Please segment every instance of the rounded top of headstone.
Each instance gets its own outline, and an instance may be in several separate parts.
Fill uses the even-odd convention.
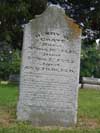
[[[69,16],[66,16],[64,8],[63,8],[58,5],[55,5],[51,4],[49,5],[48,5],[46,9],[42,14],[38,15],[35,16],[35,19],[31,20],[30,23],[31,25],[32,23],[32,26],[33,30],[36,26],[36,29],[40,30],[41,29],[47,29],[52,27],[52,29],[57,29],[61,28],[62,29],[66,29],[68,31],[72,31],[70,32],[71,34],[70,33],[69,38],[76,38],[76,39],[80,36],[81,30],[79,26],[80,25],[77,25],[73,19],[68,17]]]

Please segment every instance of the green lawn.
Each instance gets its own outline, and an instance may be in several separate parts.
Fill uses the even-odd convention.
[[[13,85],[9,84],[10,85],[0,85],[0,133],[100,133],[100,91],[96,90],[93,90],[81,89],[79,93],[79,101],[78,118],[78,122],[76,126],[77,127],[71,128],[66,129],[64,128],[55,128],[51,129],[51,127],[38,128],[34,128],[28,123],[17,122],[16,119],[16,107],[18,99],[18,87],[17,85]]]

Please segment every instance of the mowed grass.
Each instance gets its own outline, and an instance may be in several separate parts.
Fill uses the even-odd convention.
[[[12,122],[13,124],[16,118],[16,107],[18,99],[18,86],[10,84],[8,85],[0,85],[0,127],[6,126],[4,127],[6,127],[10,125]]]
[[[100,120],[100,90],[88,90],[84,89],[84,90],[81,89],[79,93],[79,115],[85,116],[91,118],[95,118]]]
[[[0,107],[6,107],[6,108],[10,106],[11,107],[16,105],[18,94],[18,86],[13,84],[9,84],[7,85],[0,85]]]
[[[10,84],[6,85],[1,85],[0,83],[0,133],[100,133],[100,91],[96,90],[81,89],[79,92],[79,98],[78,115],[78,122],[76,126],[75,127],[65,128],[56,128],[58,127],[53,128],[49,127],[37,128],[31,127],[33,126],[29,123],[25,122],[24,123],[16,121],[16,110],[18,98],[18,87],[19,86]]]
[[[79,98],[78,113],[78,125],[76,126],[83,128],[92,128],[90,129],[100,128],[100,90],[81,89],[79,92]]]

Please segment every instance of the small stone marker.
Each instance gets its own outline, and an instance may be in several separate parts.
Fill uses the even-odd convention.
[[[80,40],[81,31],[77,24],[74,23],[72,19],[68,18],[65,14],[63,9],[53,6],[49,6],[43,14],[34,19],[28,24],[25,25],[24,37],[23,52],[22,62],[20,86],[20,93],[18,106],[17,115],[18,120],[28,120],[32,122],[34,126],[66,126],[64,127],[70,126],[76,123],[77,119],[77,100],[78,94],[79,76],[80,60],[81,38]]]
[[[87,77],[83,77],[82,79],[82,83],[85,84],[89,84],[100,85],[100,78],[95,78]]]
[[[14,83],[19,83],[19,75],[17,74],[11,74],[9,77],[9,82]]]

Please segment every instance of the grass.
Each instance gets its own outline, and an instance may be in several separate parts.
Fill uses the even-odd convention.
[[[16,103],[18,95],[18,89],[17,85],[9,84],[7,85],[0,85],[0,107],[6,107],[6,108],[10,106],[11,107],[16,105]]]
[[[87,116],[86,117],[99,119],[100,121],[100,91],[98,90],[99,91],[95,90],[88,90],[84,89],[86,90],[81,90],[79,94],[79,115],[85,116],[83,115]]]
[[[0,83],[0,133],[100,133],[100,91],[96,90],[81,89],[79,92],[79,100],[78,117],[78,122],[75,128],[67,128],[69,129],[63,128],[53,128],[49,127],[39,128],[33,128],[31,124],[24,122],[24,123],[16,121],[16,107],[18,99],[18,87],[19,86],[10,84],[6,85],[1,85]]]
[[[85,128],[92,128],[90,129],[100,128],[100,92],[99,90],[81,89],[79,93],[79,98],[78,113],[78,127]]]

